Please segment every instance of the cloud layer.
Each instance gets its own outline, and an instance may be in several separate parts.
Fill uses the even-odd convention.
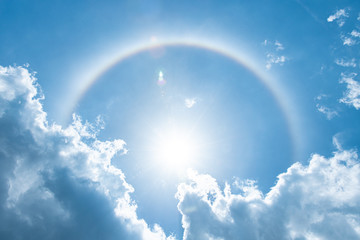
[[[48,123],[41,102],[42,98],[34,77],[24,67],[0,67],[0,227],[0,239],[170,239],[158,225],[150,226],[136,215],[136,204],[131,198],[131,193],[135,190],[126,182],[124,173],[110,163],[116,153],[126,153],[124,140],[99,141],[96,136],[98,129],[104,127],[101,118],[97,119],[96,124],[82,123],[81,117],[74,115],[73,124],[64,129],[58,125]],[[338,150],[331,159],[314,154],[306,166],[299,163],[293,164],[286,172],[279,175],[276,185],[265,196],[257,187],[255,182],[250,180],[242,181],[238,180],[221,188],[212,176],[199,174],[194,171],[189,171],[189,181],[179,185],[176,196],[179,201],[178,208],[182,215],[182,222],[184,229],[184,239],[360,239],[360,167],[358,157],[355,151]],[[343,79],[348,85],[352,78]]]

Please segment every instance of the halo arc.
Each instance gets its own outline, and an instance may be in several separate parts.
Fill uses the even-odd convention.
[[[131,57],[142,52],[158,48],[175,47],[180,46],[197,48],[213,52],[232,60],[252,73],[268,90],[272,95],[276,103],[279,107],[282,113],[287,125],[286,127],[290,136],[293,155],[291,160],[297,160],[298,156],[301,136],[297,119],[297,115],[291,105],[291,101],[286,92],[276,79],[271,76],[264,68],[259,67],[250,55],[246,54],[246,51],[240,51],[232,46],[207,40],[190,38],[192,39],[171,39],[160,41],[153,41],[133,44],[125,48],[120,49],[112,53],[110,57],[96,65],[97,67],[88,73],[86,75],[80,82],[66,112],[66,116],[70,116],[74,111],[78,104],[87,92],[101,76],[116,65],[130,57]]]

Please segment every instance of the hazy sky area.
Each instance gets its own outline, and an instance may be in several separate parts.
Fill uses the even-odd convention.
[[[199,1],[82,0],[78,1],[56,0],[50,1],[0,0],[0,239],[135,239],[156,240],[301,239],[360,239],[360,165],[358,155],[360,144],[360,1],[309,0]]]

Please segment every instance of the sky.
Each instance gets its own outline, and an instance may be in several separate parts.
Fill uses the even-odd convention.
[[[76,1],[1,0],[0,8],[0,239],[161,239],[165,240],[184,239],[360,239],[360,167],[358,154],[360,146],[360,3],[356,1],[311,0],[197,1],[86,0]]]

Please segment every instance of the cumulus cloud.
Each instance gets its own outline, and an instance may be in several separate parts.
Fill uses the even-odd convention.
[[[344,94],[343,98],[340,99],[340,102],[345,103],[349,105],[351,105],[357,109],[357,110],[360,109],[360,83],[354,79],[357,75],[356,73],[347,74],[343,74],[342,72],[340,83],[344,83],[347,84],[347,90]]]
[[[355,58],[349,59],[351,60],[346,60],[342,58],[338,59],[336,59],[335,62],[337,65],[344,67],[356,67],[357,65],[356,66],[356,62]]]
[[[129,195],[133,192],[132,186],[126,182],[123,172],[111,164],[111,160],[116,153],[126,151],[124,140],[102,141],[97,139],[97,128],[103,128],[103,122],[99,116],[94,124],[83,123],[80,117],[74,115],[73,123],[65,129],[55,123],[51,124],[47,122],[46,114],[43,110],[41,102],[43,98],[39,93],[35,77],[23,67],[0,67],[0,200],[0,239],[173,239],[172,235],[167,237],[158,225],[150,226],[143,220],[138,218],[136,212],[136,205]]]
[[[97,128],[104,128],[103,122],[99,116],[94,124],[85,122],[78,116],[74,115],[72,124],[66,128],[48,122],[41,103],[42,98],[35,77],[22,67],[0,67],[0,239],[150,239],[174,239],[174,236],[167,236],[159,225],[150,226],[136,215],[137,204],[130,198],[134,188],[126,181],[124,172],[112,165],[111,160],[116,153],[126,153],[124,140],[102,141],[97,139]],[[179,201],[178,208],[182,215],[185,239],[360,239],[360,169],[358,155],[353,151],[346,151],[339,148],[335,155],[328,159],[319,155],[313,155],[308,165],[294,164],[286,172],[279,175],[277,184],[267,194],[263,194],[252,180],[236,180],[231,186],[226,183],[223,190],[212,176],[199,174],[193,171],[189,171],[189,182],[179,184],[176,196]],[[344,77],[343,81],[349,84],[354,76]]]
[[[337,23],[339,27],[342,27],[345,23],[345,18],[348,18],[349,16],[346,10],[347,9],[340,9],[338,10],[334,13],[335,14],[329,16],[327,19],[328,22],[332,22],[336,20]]]
[[[276,185],[265,195],[258,189],[254,181],[235,182],[231,187],[227,182],[222,190],[214,178],[208,175],[203,175],[193,172],[189,172],[189,182],[179,185],[177,195],[179,201],[178,208],[182,215],[182,223],[185,230],[184,235],[185,239],[315,239],[360,239],[360,168],[358,156],[354,151],[338,151],[330,159],[314,154],[306,166],[299,163],[293,164],[286,172],[279,175]]]

